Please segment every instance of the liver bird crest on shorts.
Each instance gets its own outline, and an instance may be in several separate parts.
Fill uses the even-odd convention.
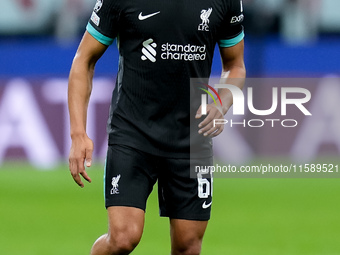
[[[119,194],[118,185],[119,187],[118,183],[120,179],[121,176],[120,173],[117,177],[113,177],[112,180],[112,188],[110,193],[111,195],[115,194]]]
[[[209,22],[209,18],[212,12],[212,8],[210,8],[207,10],[203,9],[201,12],[200,18],[202,19],[202,23],[200,25],[199,23],[198,30],[201,31],[209,31],[209,25],[208,25],[210,21]]]

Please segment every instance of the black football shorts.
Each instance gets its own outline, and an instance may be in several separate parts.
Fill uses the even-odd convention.
[[[156,156],[124,145],[110,145],[108,149],[105,170],[104,182],[105,198],[105,204],[106,208],[113,206],[127,206],[139,208],[145,211],[147,199],[151,192],[156,181],[158,181],[158,193],[160,212],[161,216],[177,219],[195,220],[204,221],[209,220],[210,216],[212,200],[212,179],[210,173],[197,173],[197,178],[190,178],[190,166],[192,170],[196,166],[212,166],[213,157],[197,159],[190,159],[168,158]]]

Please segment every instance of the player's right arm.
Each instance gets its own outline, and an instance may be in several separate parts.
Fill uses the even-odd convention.
[[[90,168],[92,158],[93,146],[93,142],[87,135],[86,130],[87,110],[92,89],[92,82],[94,73],[95,65],[98,60],[109,46],[107,46],[99,42],[87,32],[85,32],[73,61],[69,76],[68,93],[68,104],[70,119],[70,133],[72,141],[72,144],[69,156],[69,168],[72,176],[75,181],[80,187],[84,187],[80,175],[89,182],[92,181],[86,172],[84,164],[86,160],[86,166]]]

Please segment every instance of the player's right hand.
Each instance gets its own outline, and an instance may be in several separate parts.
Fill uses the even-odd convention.
[[[69,156],[69,168],[72,176],[74,180],[79,186],[83,188],[84,184],[81,179],[80,175],[89,182],[91,182],[91,180],[87,173],[85,169],[85,161],[87,167],[90,167],[92,163],[93,141],[85,134],[83,135],[79,135],[72,137],[72,144]]]

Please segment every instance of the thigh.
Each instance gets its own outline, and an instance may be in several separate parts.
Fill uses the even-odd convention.
[[[209,221],[198,221],[175,219],[171,219],[170,222],[171,244],[172,255],[183,254],[200,254],[202,243],[203,238],[208,222]]]
[[[139,208],[145,211],[146,203],[148,197],[152,190],[157,178],[157,174],[155,170],[153,157],[148,154],[127,146],[117,145],[111,145],[108,149],[105,170],[104,182],[105,200],[105,206],[108,208],[112,206],[122,206]]]
[[[194,166],[208,166],[212,165],[212,157],[208,158],[194,159],[166,159],[163,163],[164,167],[160,170],[159,177],[159,203],[161,216],[169,217],[172,219],[178,219],[198,221],[206,221],[210,219],[212,199],[212,178],[210,173],[204,174],[199,173],[194,176],[190,176],[190,171],[196,168]]]

